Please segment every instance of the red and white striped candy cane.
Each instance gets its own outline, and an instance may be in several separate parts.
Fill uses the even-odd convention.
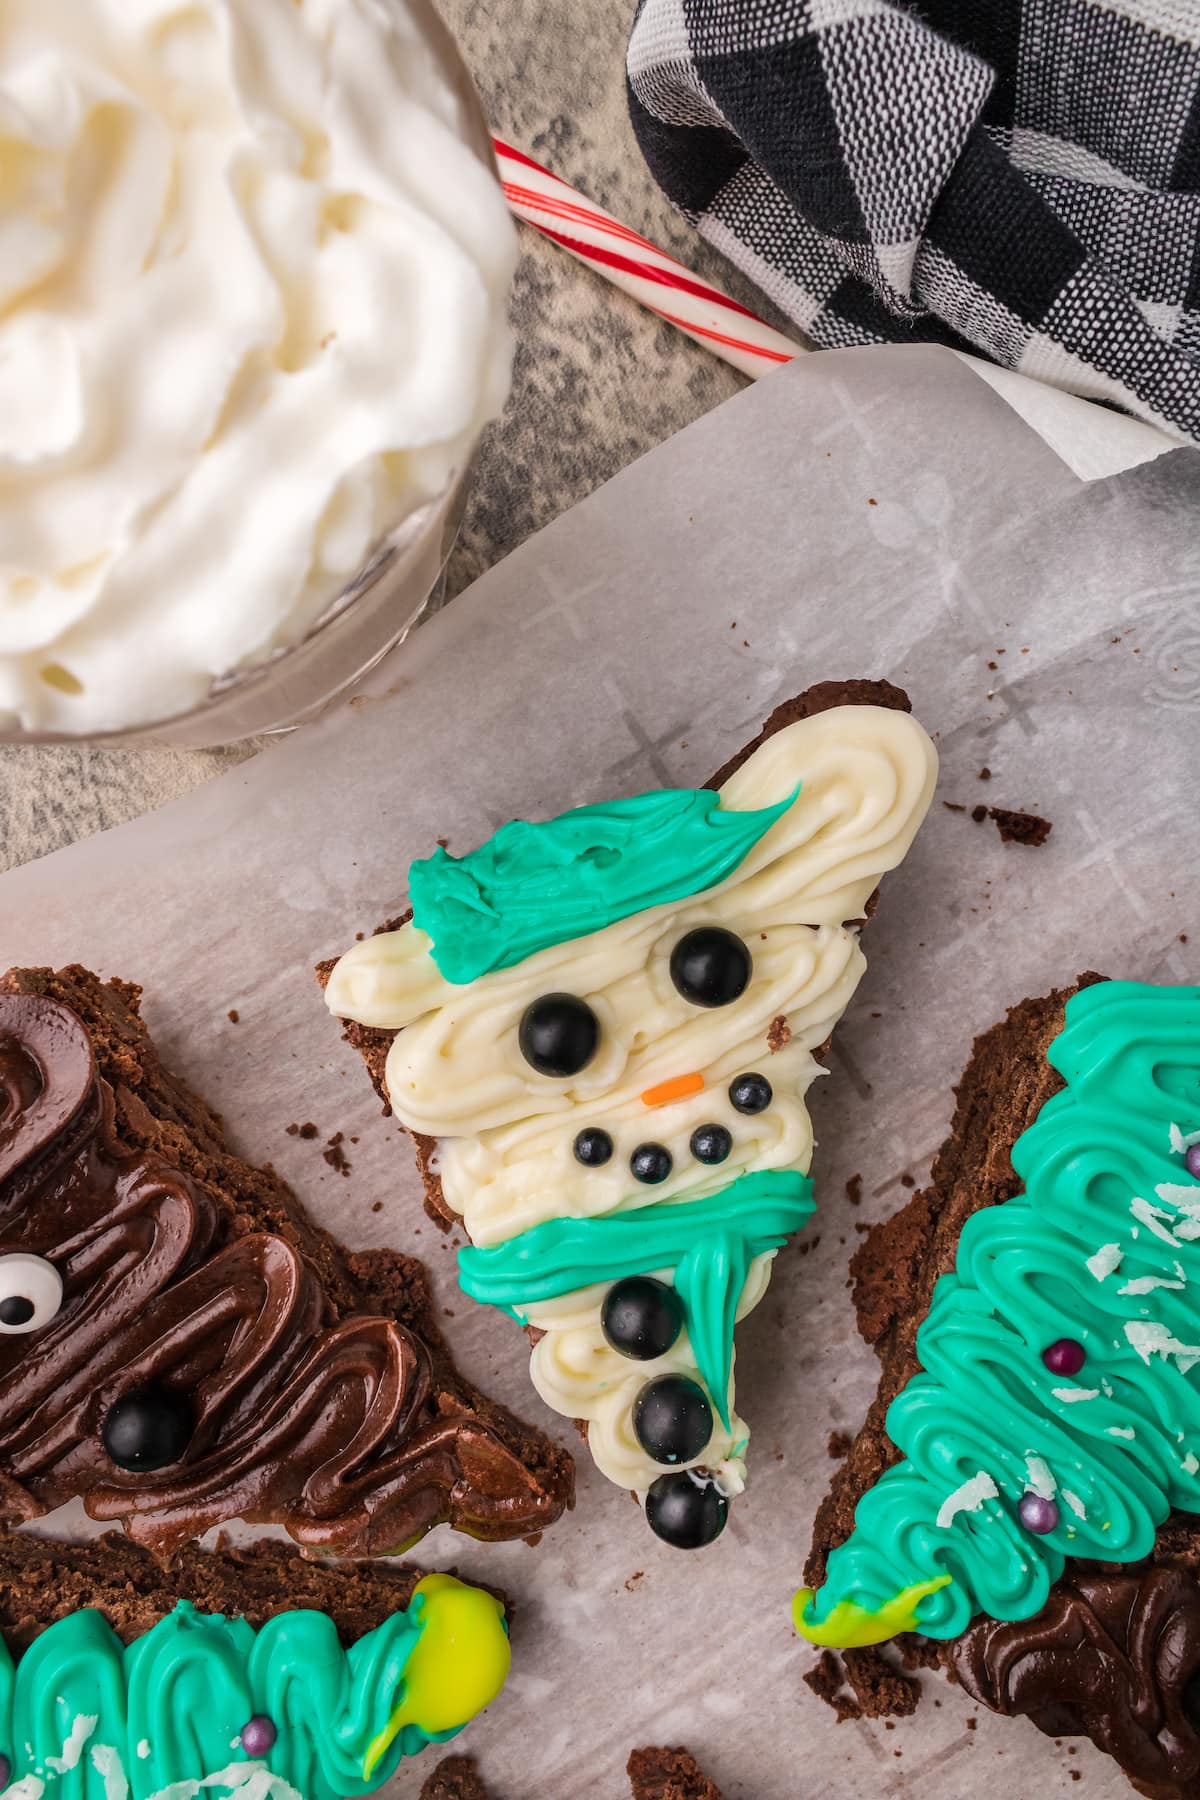
[[[757,317],[753,312],[694,275],[682,265],[520,151],[496,137],[493,141],[506,197],[514,214],[746,375],[756,378],[793,359],[803,349]]]

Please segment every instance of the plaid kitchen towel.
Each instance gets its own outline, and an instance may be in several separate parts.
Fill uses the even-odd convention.
[[[632,121],[651,170],[673,203],[821,346],[934,340],[966,349],[1065,389],[1116,405],[1186,440],[1200,441],[1200,0],[641,0],[627,55]]]

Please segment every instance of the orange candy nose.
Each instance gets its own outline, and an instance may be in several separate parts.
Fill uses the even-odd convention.
[[[668,1080],[644,1090],[641,1095],[642,1102],[649,1107],[657,1107],[701,1091],[705,1085],[702,1073],[692,1072]]]

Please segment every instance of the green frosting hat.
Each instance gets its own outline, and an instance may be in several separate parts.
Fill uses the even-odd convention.
[[[729,876],[799,794],[799,786],[777,804],[760,810],[726,810],[714,789],[660,790],[576,809],[542,823],[513,820],[464,858],[453,858],[442,848],[411,865],[408,881],[414,924],[432,940],[432,955],[441,975],[450,983],[465,984],[490,971],[507,968],[550,945],[572,941],[643,910],[706,891]]]

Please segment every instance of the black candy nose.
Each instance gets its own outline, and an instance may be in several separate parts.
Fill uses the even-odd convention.
[[[151,1472],[180,1461],[192,1437],[193,1423],[191,1408],[185,1396],[159,1386],[133,1390],[114,1403],[102,1423],[101,1438],[107,1454],[117,1467],[130,1472]]]

